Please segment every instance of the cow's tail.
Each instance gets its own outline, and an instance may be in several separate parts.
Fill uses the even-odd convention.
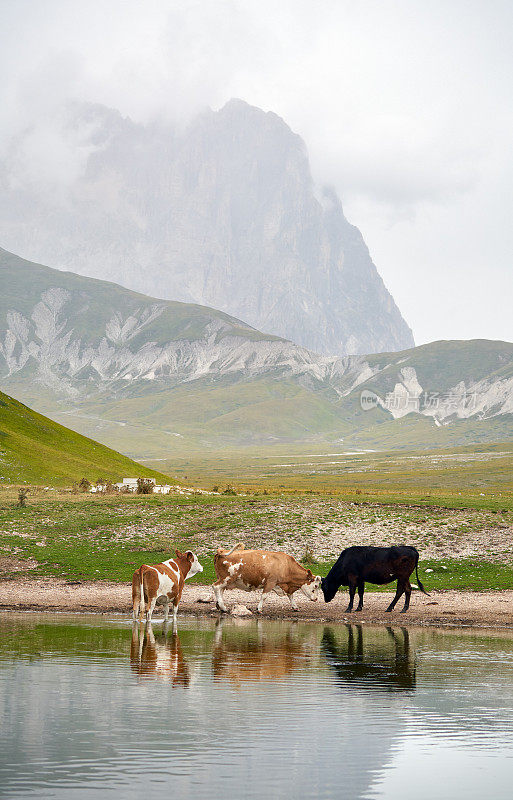
[[[244,544],[240,543],[235,544],[231,549],[227,551],[222,548],[218,548],[217,552],[215,557],[229,555],[236,551],[245,549]]]
[[[417,551],[416,556],[416,565],[415,563],[416,577],[417,583],[420,591],[422,591],[425,595],[430,596],[425,589],[418,575],[418,568],[419,554]]]
[[[145,610],[144,586],[143,579],[143,567],[141,566],[139,570],[139,579],[140,583],[139,588],[140,593],[139,606],[139,614],[144,614]]]
[[[143,568],[141,567],[134,572],[132,580],[132,602],[134,615],[136,606],[137,605],[139,614],[144,612],[145,605],[144,598],[143,573]]]

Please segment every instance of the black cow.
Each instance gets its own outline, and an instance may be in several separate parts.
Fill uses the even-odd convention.
[[[402,594],[405,593],[405,602],[402,612],[407,612],[412,588],[409,579],[415,569],[419,590],[427,594],[418,576],[418,566],[419,554],[416,548],[408,546],[377,547],[367,546],[354,546],[344,550],[326,577],[322,579],[321,584],[325,602],[330,602],[341,585],[348,586],[350,599],[346,612],[352,612],[355,593],[358,588],[359,600],[357,611],[362,611],[365,581],[381,586],[397,579],[397,588],[396,595],[386,610],[391,613]]]

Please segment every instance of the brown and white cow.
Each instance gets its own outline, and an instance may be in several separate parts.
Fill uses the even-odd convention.
[[[173,625],[176,625],[177,612],[182,593],[185,580],[204,570],[193,552],[187,550],[185,554],[176,549],[174,558],[156,565],[143,565],[133,573],[132,585],[133,619],[136,620],[139,614],[143,614],[146,606],[146,623],[151,623],[152,614],[156,604],[164,604],[164,618],[167,622],[169,611],[169,602],[173,603]]]
[[[227,611],[223,597],[224,589],[236,588],[251,591],[261,590],[261,594],[257,609],[258,613],[262,612],[264,595],[272,591],[280,595],[287,595],[294,611],[299,610],[293,596],[299,589],[312,601],[317,601],[321,579],[321,576],[314,576],[310,569],[306,569],[291,556],[282,552],[259,550],[245,550],[244,545],[238,544],[228,551],[219,548],[214,558],[214,563],[217,579],[213,586],[216,607],[223,611]]]

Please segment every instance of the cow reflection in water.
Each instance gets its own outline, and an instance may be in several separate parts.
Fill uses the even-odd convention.
[[[151,624],[145,626],[133,625],[130,655],[130,663],[132,671],[140,677],[147,678],[154,678],[178,686],[187,687],[190,682],[190,671],[184,656],[176,628],[172,628],[172,633],[168,637],[168,625],[164,623],[161,636],[155,637]]]
[[[260,621],[253,623],[244,622],[224,624],[224,620],[220,620],[216,627],[212,657],[212,666],[214,677],[218,680],[226,680],[237,686],[241,686],[245,682],[252,682],[264,680],[279,680],[290,674],[293,670],[305,664],[305,660],[311,651],[298,631],[296,623],[291,623],[285,631],[265,628]]]
[[[406,691],[415,689],[416,681],[415,656],[411,648],[409,634],[407,628],[401,628],[400,632],[389,627],[386,628],[389,643],[393,648],[392,654],[386,641],[376,642],[375,631],[366,630],[364,634],[362,625],[345,625],[348,635],[347,644],[342,645],[332,627],[325,626],[321,646],[328,663],[342,683],[353,681],[361,683],[363,687],[389,691]],[[367,637],[366,653],[364,649],[364,641]]]

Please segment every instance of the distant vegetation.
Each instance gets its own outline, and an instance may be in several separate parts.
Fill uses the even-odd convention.
[[[212,453],[208,451],[192,451],[185,455],[176,453],[172,461],[153,462],[165,471],[172,469],[181,481],[186,476],[189,484],[209,488],[222,487],[233,482],[238,491],[284,493],[332,494],[342,499],[358,502],[430,505],[440,505],[451,508],[485,508],[501,510],[513,508],[513,443],[488,444],[426,451],[355,452],[342,443],[322,444],[300,445],[282,445],[265,448],[227,449]]]

